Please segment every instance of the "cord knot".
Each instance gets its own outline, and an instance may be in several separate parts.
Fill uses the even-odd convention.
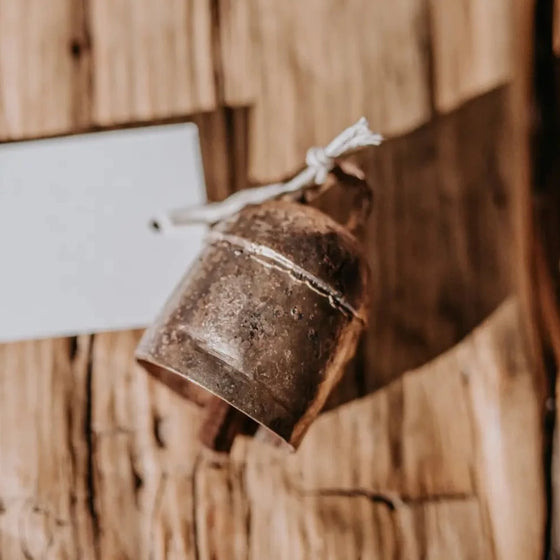
[[[306,165],[314,171],[314,182],[318,185],[323,184],[326,180],[328,173],[334,168],[335,159],[328,156],[325,149],[320,147],[312,147],[307,151],[306,158]]]

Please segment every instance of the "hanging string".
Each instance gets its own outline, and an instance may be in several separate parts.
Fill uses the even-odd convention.
[[[306,168],[290,180],[284,183],[277,183],[236,192],[223,201],[199,206],[175,210],[155,217],[152,221],[153,227],[164,232],[195,223],[213,224],[235,214],[248,205],[258,204],[291,193],[296,193],[306,188],[324,183],[330,171],[335,167],[335,159],[366,146],[378,146],[382,141],[382,135],[370,131],[367,119],[363,117],[353,125],[345,130],[331,141],[325,148],[313,147],[308,150],[306,157]]]

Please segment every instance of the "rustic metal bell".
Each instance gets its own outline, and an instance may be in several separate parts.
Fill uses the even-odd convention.
[[[146,331],[137,351],[137,357],[146,369],[189,398],[202,403],[205,397],[189,381],[219,397],[279,436],[293,447],[297,447],[310,423],[321,409],[331,389],[339,379],[346,363],[352,356],[365,321],[368,290],[368,270],[358,242],[347,229],[317,209],[293,202],[271,201],[257,206],[250,206],[210,230],[206,248],[170,298],[156,322]]]
[[[361,146],[379,144],[381,138],[370,131],[365,118],[344,131],[323,150],[315,148],[308,152],[308,167],[288,183],[243,191],[221,203],[174,213],[175,224],[199,220],[214,223],[200,256],[180,283],[155,322],[145,333],[136,352],[137,359],[147,370],[182,395],[208,408],[210,417],[205,425],[211,432],[230,415],[232,407],[241,412],[236,419],[251,420],[265,427],[295,450],[312,421],[318,414],[354,352],[367,316],[369,271],[360,246],[352,231],[363,224],[371,205],[371,192],[360,172],[348,173],[335,163],[335,158]],[[354,205],[347,225],[342,225],[318,209],[296,202],[309,186],[322,185],[328,176],[355,189]],[[328,188],[328,184],[315,190],[315,195]],[[232,433],[242,431],[239,423]]]

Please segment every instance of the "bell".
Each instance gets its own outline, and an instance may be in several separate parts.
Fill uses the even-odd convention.
[[[232,214],[221,218],[209,231],[206,244],[199,257],[168,300],[159,316],[140,341],[136,354],[138,361],[153,375],[184,396],[209,408],[211,430],[235,409],[242,419],[251,419],[280,438],[293,450],[297,448],[310,424],[317,415],[354,353],[367,317],[369,271],[359,243],[352,231],[370,210],[371,192],[363,179],[348,174],[328,162],[330,175],[360,188],[359,198],[348,224],[342,225],[318,209],[292,200],[274,199],[248,205],[241,203]],[[371,144],[378,139],[366,135],[360,120],[362,137]],[[239,196],[261,196],[256,190]],[[355,138],[345,131],[346,137],[356,144]],[[202,208],[205,213],[213,213],[215,209]],[[237,432],[246,430],[237,425]]]
[[[204,388],[279,436],[293,448],[297,447],[310,423],[319,412],[355,350],[359,335],[365,323],[368,288],[368,269],[357,241],[345,228],[317,209],[292,202],[270,201],[261,205],[248,207],[210,230],[207,245],[198,260],[181,282],[156,321],[146,332],[137,350],[137,358],[148,371],[191,399],[203,404],[204,396],[191,383]]]

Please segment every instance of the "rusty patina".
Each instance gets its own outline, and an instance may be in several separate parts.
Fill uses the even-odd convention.
[[[289,201],[271,201],[247,208],[210,229],[206,245],[197,261],[179,284],[155,322],[146,332],[137,350],[137,359],[147,370],[180,393],[201,404],[207,403],[210,392],[279,436],[293,448],[297,447],[311,422],[319,412],[355,350],[359,335],[365,324],[368,299],[368,268],[358,241],[346,228],[315,208]]]

